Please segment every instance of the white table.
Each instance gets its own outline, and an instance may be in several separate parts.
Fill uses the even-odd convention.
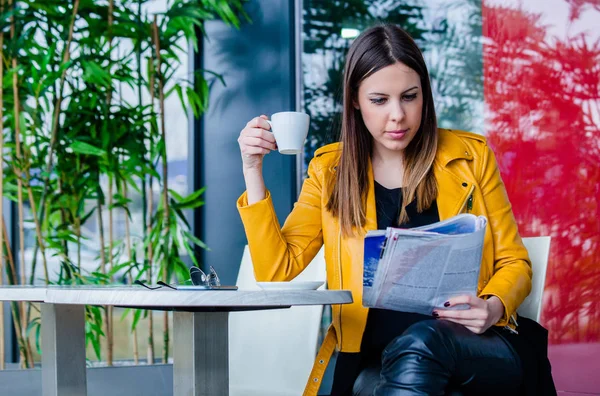
[[[42,333],[42,375],[43,391],[45,396],[72,395],[86,395],[85,327],[84,306],[79,307],[65,306],[57,307],[47,304],[43,304],[46,298],[47,290],[46,286],[1,286],[0,291],[0,301],[41,303]]]
[[[46,287],[40,286],[11,286],[7,285],[0,287],[0,301],[4,301],[15,302],[19,301],[30,302],[43,302],[46,296]]]
[[[67,371],[62,370],[78,363],[85,368],[85,353],[84,314],[85,305],[103,305],[158,310],[174,310],[174,363],[173,368],[174,396],[225,396],[229,395],[228,360],[228,319],[230,311],[241,311],[286,308],[298,305],[323,305],[352,303],[352,297],[350,291],[280,290],[258,291],[232,291],[148,290],[138,286],[130,287],[51,287],[47,289],[44,301],[49,312],[43,319],[43,327],[52,327],[53,337],[46,337],[54,345],[43,344],[45,356],[47,347],[59,351],[65,348],[71,351],[61,355],[56,352],[52,370],[48,368],[49,374],[57,375],[59,380],[52,383],[54,390],[47,390],[44,381],[44,395],[60,396],[85,395],[85,370]]]

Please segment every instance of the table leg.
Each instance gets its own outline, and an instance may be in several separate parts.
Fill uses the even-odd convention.
[[[83,396],[87,395],[86,372],[85,327],[85,305],[41,304],[42,330],[42,382],[43,396]]]
[[[176,312],[174,314],[174,357],[173,370],[174,396],[229,396],[228,340],[228,312]]]

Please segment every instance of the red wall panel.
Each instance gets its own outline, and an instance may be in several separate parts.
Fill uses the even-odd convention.
[[[485,128],[488,139],[495,151],[522,236],[550,235],[552,239],[544,299],[542,322],[550,330],[551,358],[558,388],[566,391],[600,393],[600,281],[600,0],[552,0],[548,1],[527,1],[511,6],[511,2],[485,1],[483,5]]]

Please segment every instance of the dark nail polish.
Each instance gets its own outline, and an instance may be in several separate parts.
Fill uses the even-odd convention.
[[[449,307],[450,306],[450,302],[448,301],[447,300],[444,304],[445,307]]]
[[[439,315],[438,313],[434,311],[432,314],[434,318],[435,316],[436,318],[440,316]]]

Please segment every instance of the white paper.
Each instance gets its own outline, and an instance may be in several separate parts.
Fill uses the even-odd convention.
[[[461,214],[450,219],[419,228],[407,229],[392,228],[369,232],[365,239],[365,255],[363,285],[363,306],[426,314],[430,314],[436,308],[443,308],[443,304],[451,297],[462,295],[476,295],[484,237],[487,221],[485,217],[468,214]]]

